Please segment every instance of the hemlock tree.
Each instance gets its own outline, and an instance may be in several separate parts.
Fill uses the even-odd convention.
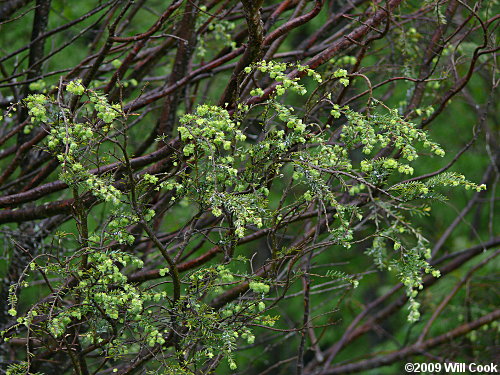
[[[7,0],[1,4],[0,105],[2,109],[0,136],[0,215],[2,243],[0,331],[0,366],[4,374],[291,374],[402,373],[404,362],[465,362],[488,363],[494,360],[494,346],[498,344],[499,297],[494,282],[500,243],[496,191],[499,178],[498,109],[497,33],[499,22],[497,1],[444,1],[224,0],[126,1]]]

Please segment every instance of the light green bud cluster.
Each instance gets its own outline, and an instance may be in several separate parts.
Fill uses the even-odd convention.
[[[330,113],[333,117],[337,119],[340,118],[341,114],[340,107],[338,104],[334,104],[333,107],[333,108],[330,112]],[[347,107],[344,107],[344,109],[347,109]]]
[[[143,175],[144,182],[145,181],[150,184],[154,184],[153,185],[157,183],[159,179],[158,178],[158,177],[151,175],[147,173]]]
[[[134,215],[128,215],[121,213],[114,219],[109,222],[107,226],[107,233],[112,237],[110,238],[114,240],[121,244],[123,243],[127,243],[131,245],[134,242],[135,238],[127,229],[128,226],[135,224],[139,221],[138,217]],[[150,210],[153,211],[151,218],[154,214],[154,211]]]
[[[245,225],[252,224],[262,227],[262,204],[265,196],[262,189],[259,194],[240,194],[230,193],[225,190],[234,186],[236,192],[241,192],[246,189],[244,182],[245,176],[240,176],[237,166],[239,152],[246,152],[241,149],[239,143],[247,138],[238,128],[240,124],[237,120],[233,120],[225,109],[215,106],[202,105],[197,107],[194,113],[185,115],[180,119],[181,125],[178,129],[181,140],[185,142],[183,152],[186,157],[190,157],[188,163],[195,163],[198,176],[185,179],[182,184],[182,191],[188,193],[191,199],[211,208],[214,216],[218,217],[222,215],[223,209],[231,213],[234,218],[234,236],[242,238],[245,233]]]
[[[301,78],[291,78],[285,73],[289,68],[294,68],[302,72],[306,72],[308,76],[311,76],[316,82],[321,83],[322,79],[321,75],[317,72],[305,66],[298,64],[290,64],[273,61],[260,61],[244,69],[245,73],[251,73],[254,69],[264,73],[268,74],[270,78],[280,83],[276,88],[274,95],[277,97],[284,95],[288,89],[301,95],[305,95],[307,92],[306,88],[298,82]],[[251,95],[256,96],[262,96],[263,92],[260,88],[252,90]]]
[[[48,324],[48,328],[50,333],[56,338],[62,336],[66,330],[66,328],[69,324],[71,322],[71,318],[65,314],[61,314],[61,315],[52,319]]]
[[[304,200],[309,202],[310,201],[314,198],[313,197],[312,193],[308,190],[309,191],[306,191],[303,195]]]
[[[261,293],[266,294],[268,293],[270,289],[269,285],[259,282],[253,281],[249,283],[249,287],[253,292],[257,293]]]
[[[236,47],[236,43],[230,33],[236,27],[235,23],[227,20],[217,19],[217,22],[213,22],[209,24],[208,29],[211,33],[205,33],[198,39],[196,47],[196,52],[198,56],[202,57],[206,56],[208,46],[212,41],[217,43],[217,46],[220,47],[221,43],[226,47],[231,48],[233,51]],[[210,19],[206,11],[206,6],[200,6],[200,9],[205,8],[200,14],[196,21],[197,29]]]
[[[411,42],[415,43],[417,42],[423,37],[422,34],[418,33],[418,31],[413,26],[406,31],[406,36]]]
[[[81,94],[82,96],[85,91],[85,87],[82,85],[82,81],[81,79],[77,79],[68,83],[66,86],[66,90],[70,93],[80,96]]]
[[[28,109],[28,113],[31,117],[31,122],[33,123],[48,122],[49,120],[47,109],[47,105],[49,102],[49,98],[42,94],[32,94],[27,97],[24,101]],[[24,132],[28,133],[32,130],[32,125],[25,127]]]
[[[255,340],[255,336],[248,330],[246,330],[239,336],[243,339],[247,340],[247,343],[251,345],[252,344],[253,344]]]
[[[31,92],[32,91],[46,92],[46,83],[44,80],[40,79],[36,81],[29,84],[29,88]]]
[[[150,330],[145,329],[145,333],[147,334],[146,342],[150,347],[154,347],[157,344],[162,345],[166,342],[159,330],[155,328],[151,328]]]
[[[160,269],[159,272],[160,276],[164,277],[165,275],[169,273],[169,268],[162,268],[164,269]]]
[[[420,314],[419,310],[420,306],[420,303],[418,302],[413,298],[409,298],[409,304],[408,308],[409,312],[407,319],[410,323],[412,323],[417,322],[420,318]]]
[[[361,167],[361,171],[366,173],[370,172],[375,171],[380,174],[386,171],[391,171],[396,170],[400,173],[412,175],[414,170],[411,166],[402,163],[395,159],[391,158],[382,158],[374,160],[373,159],[363,160],[360,165]]]
[[[239,239],[245,236],[245,225],[252,224],[260,228],[263,224],[262,217],[265,213],[265,211],[262,207],[266,201],[261,195],[249,194],[244,194],[236,195],[227,193],[219,194],[221,193],[212,195],[208,200],[207,203],[215,205],[216,208],[222,205],[237,218],[234,222],[235,230],[235,234]]]
[[[354,185],[349,188],[349,194],[353,196],[354,195],[358,194],[362,191],[365,190],[366,186],[365,184],[357,184],[359,185]]]
[[[234,277],[232,273],[227,267],[223,265],[219,265],[216,269],[217,270],[219,279],[221,283],[229,283],[233,281],[234,281]]]
[[[149,221],[155,216],[156,212],[152,209],[147,209],[144,213],[144,219],[147,221]]]
[[[338,69],[333,73],[333,77],[335,78],[339,78],[339,82],[345,87],[347,87],[349,84],[349,80],[347,77],[348,72],[344,69]]]
[[[275,109],[279,119],[285,123],[286,123],[287,128],[293,129],[295,133],[303,135],[306,130],[306,126],[301,119],[296,116],[292,114],[294,108],[288,107],[277,102],[274,102],[273,105],[274,109]],[[302,142],[300,143],[305,143],[305,137]]]
[[[334,61],[336,64],[343,65],[354,65],[358,62],[356,58],[357,57],[345,55],[347,56],[343,56]]]
[[[261,88],[256,88],[250,91],[250,95],[255,96],[263,96],[264,92]]]
[[[120,191],[104,179],[94,175],[89,174],[86,180],[83,181],[86,187],[97,197],[116,206],[120,205],[122,194]]]
[[[187,114],[182,117],[180,121],[182,125],[178,129],[181,139],[185,142],[193,142],[185,145],[183,151],[186,156],[193,155],[197,147],[210,154],[221,148],[224,150],[229,150],[235,141],[244,141],[247,137],[237,128],[239,124],[233,122],[227,110],[217,106],[199,105],[194,114]]]
[[[415,111],[416,115],[420,116],[424,115],[427,117],[431,116],[434,112],[434,108],[431,106],[429,106],[425,108],[417,108]],[[431,86],[438,88],[439,87],[439,83],[437,82],[433,82],[433,85]],[[437,83],[437,87],[435,84]]]
[[[97,112],[97,117],[103,120],[108,125],[103,127],[103,131],[108,131],[113,126],[109,125],[117,118],[123,114],[122,109],[120,104],[110,104],[105,96],[92,91],[89,96],[91,101],[94,105],[94,107]]]
[[[85,124],[71,124],[67,126],[62,125],[60,126],[55,126],[51,128],[50,134],[47,138],[47,145],[50,150],[54,152],[60,151],[65,155],[64,157],[65,161],[69,158],[77,158],[77,152],[79,148],[90,144],[94,138],[94,133],[91,127]]]
[[[114,252],[107,254],[103,252],[94,252],[89,254],[88,261],[94,266],[86,271],[78,271],[80,280],[76,288],[83,301],[79,307],[62,313],[50,322],[53,332],[59,334],[64,333],[68,322],[67,317],[78,319],[87,314],[99,314],[101,310],[106,314],[107,318],[123,322],[124,317],[128,315],[138,322],[143,320],[142,312],[147,301],[153,301],[157,302],[161,299],[166,297],[166,292],[141,292],[134,286],[128,283],[127,278],[120,270],[119,263],[124,267],[130,265],[136,267],[142,267],[142,261],[126,253]],[[100,306],[100,310],[96,312],[94,305]]]

